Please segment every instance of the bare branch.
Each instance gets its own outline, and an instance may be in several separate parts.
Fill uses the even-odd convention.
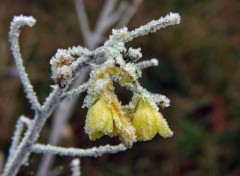
[[[127,148],[122,144],[115,146],[106,145],[106,146],[95,147],[88,149],[67,148],[48,145],[36,144],[32,146],[32,152],[36,153],[53,154],[62,156],[66,156],[83,157],[98,157],[104,154],[111,153],[111,154],[116,153],[123,151],[125,151]]]
[[[79,97],[80,96],[76,96],[69,99],[65,99],[60,103],[56,109],[53,120],[53,124],[52,129],[49,140],[49,144],[54,145],[56,145],[58,142],[61,136],[61,131],[63,126],[66,122],[70,116],[73,111],[74,106],[76,103]],[[37,176],[43,176],[47,175],[49,167],[51,167],[51,164],[54,157],[53,155],[45,155],[42,160],[38,169]],[[82,70],[80,73],[80,77],[79,75],[74,82],[72,87],[76,87],[82,84],[87,76],[86,70]]]
[[[113,10],[116,4],[117,0],[107,0],[105,3],[103,8],[102,9],[99,17],[95,28],[94,33],[96,33],[96,31],[100,29],[103,23],[105,23],[106,19],[108,18],[110,14]]]
[[[32,17],[22,16],[17,16],[15,17],[14,17],[11,23],[9,35],[9,40],[11,44],[11,46],[12,54],[13,54],[16,66],[18,72],[22,83],[23,84],[24,90],[33,110],[37,111],[36,112],[40,110],[40,104],[38,100],[35,92],[26,72],[25,68],[23,65],[23,60],[20,51],[19,42],[20,28],[24,26],[28,26],[31,27],[35,24],[36,20]]]
[[[136,64],[138,68],[139,67],[140,69],[144,69],[152,66],[158,66],[158,60],[155,58],[150,59],[152,60],[148,60],[140,62]]]
[[[80,160],[81,159],[75,158],[77,159],[73,159],[70,166],[71,166],[72,174],[72,176],[81,176],[81,168],[80,163],[81,165]]]
[[[30,155],[31,151],[30,149],[35,141],[38,139],[39,135],[40,132],[48,117],[49,117],[53,110],[56,106],[60,99],[61,95],[64,90],[60,89],[57,87],[55,87],[46,100],[44,104],[40,113],[36,115],[30,126],[24,135],[24,137],[19,145],[17,149],[6,164],[2,175],[5,176],[16,175],[16,174],[20,167],[29,155]]]
[[[159,18],[161,19],[150,21],[152,22],[147,23],[147,24],[135,29],[136,30],[128,31],[126,27],[118,30],[113,30],[113,34],[111,35],[109,40],[106,43],[105,41],[105,46],[112,46],[118,43],[125,43],[130,41],[134,39],[135,38],[151,33],[156,32],[156,31],[171,25],[179,24],[181,19],[178,13],[171,13],[163,17]]]
[[[118,24],[117,23],[117,28],[124,26],[129,23],[129,22],[137,10],[139,6],[142,2],[142,0],[134,0],[132,4],[130,5],[121,18]]]
[[[88,18],[86,13],[85,8],[83,1],[84,0],[74,0],[75,4],[75,6],[77,13],[78,17],[81,30],[83,34],[84,41],[88,46],[91,41],[91,30],[90,30]]]
[[[21,137],[24,127],[25,124],[28,128],[30,126],[31,122],[32,121],[28,118],[24,116],[20,116],[19,120],[17,122],[15,131],[13,135],[12,140],[11,146],[9,150],[9,156],[12,156],[13,154],[16,150],[19,144],[22,137],[22,135]]]
[[[87,82],[85,83],[83,83],[78,87],[67,92],[62,95],[62,98],[74,97],[77,96],[88,89],[89,85],[89,83]]]

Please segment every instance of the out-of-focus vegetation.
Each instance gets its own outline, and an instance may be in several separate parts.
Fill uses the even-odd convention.
[[[222,175],[235,176],[240,175],[240,59],[240,17],[240,1],[211,0],[145,0],[129,25],[130,29],[162,16],[169,12],[179,12],[182,17],[182,21],[179,25],[170,27],[148,36],[137,39],[128,45],[134,47],[142,47],[144,59],[148,59],[154,57],[158,58],[160,66],[148,69],[143,72],[142,84],[153,92],[162,93],[172,99],[171,107],[162,111],[175,133],[172,138],[164,139],[157,135],[151,142],[136,143],[133,148],[126,152],[113,155],[105,155],[99,158],[82,158],[82,171],[84,176],[114,175],[118,176],[145,175],[157,176],[162,175]],[[32,113],[26,100],[14,66],[13,60],[9,49],[8,36],[9,23],[13,16],[21,14],[34,16],[39,22],[32,28],[25,28],[21,36],[21,48],[28,73],[42,102],[50,90],[49,85],[53,83],[50,77],[50,71],[49,60],[58,48],[66,48],[73,45],[83,45],[82,39],[73,1],[61,0],[56,1],[40,0],[1,0],[0,5],[0,115],[0,148],[1,154],[6,156],[16,120],[20,115],[24,114],[31,117]],[[60,145],[65,146],[86,147],[108,143],[115,144],[119,142],[117,138],[111,139],[107,137],[94,142],[90,141],[83,130],[86,110],[81,108],[82,100],[78,104],[70,121],[63,130],[64,139]],[[91,23],[94,24],[104,0],[86,0],[86,4]],[[20,175],[29,175],[36,172],[41,155],[33,155],[30,160],[29,166],[22,168]],[[70,175],[69,165],[71,158],[59,158],[54,165],[56,171],[60,170],[63,175]],[[51,118],[46,125],[39,141],[46,143],[51,125]],[[130,98],[119,91],[120,99]]]

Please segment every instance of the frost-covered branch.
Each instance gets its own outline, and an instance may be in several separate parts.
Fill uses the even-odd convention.
[[[127,148],[122,144],[120,144],[116,146],[112,146],[108,145],[105,146],[95,147],[88,149],[69,148],[60,147],[49,145],[36,144],[32,146],[32,151],[35,153],[41,153],[58,155],[62,156],[66,156],[83,157],[98,157],[104,154],[110,153],[112,154],[127,150]]]
[[[16,16],[18,17],[14,17],[13,21],[11,22],[9,36],[9,40],[11,44],[11,47],[12,53],[14,57],[15,64],[18,72],[26,94],[28,99],[30,102],[31,106],[35,111],[39,111],[40,109],[40,103],[39,103],[35,92],[34,92],[32,84],[31,84],[27,74],[24,66],[23,65],[23,60],[20,51],[19,42],[20,28],[24,26],[28,26],[31,27],[35,24],[36,20],[32,17],[24,16]]]
[[[57,87],[56,86],[45,102],[41,109],[40,113],[36,115],[34,119],[28,129],[24,135],[24,136],[16,151],[15,151],[11,157],[10,155],[8,161],[6,164],[4,169],[3,176],[11,176],[16,175],[20,167],[26,159],[30,154],[31,152],[31,148],[34,142],[38,139],[39,135],[40,132],[47,119],[50,115],[60,100],[61,95],[64,90],[62,90]]]
[[[90,86],[88,82],[86,83],[84,83],[79,86],[80,87],[74,88],[71,90],[67,92],[62,95],[62,98],[74,97],[80,94],[81,93],[86,91],[89,86]]]
[[[140,68],[140,69],[144,69],[152,66],[158,66],[158,60],[154,58],[150,59],[152,60],[148,60],[137,63],[136,66]]]
[[[181,19],[179,14],[177,13],[171,13],[157,20],[154,20],[132,31],[128,31],[128,30],[126,27],[118,30],[113,30],[113,34],[111,35],[109,40],[105,43],[105,46],[111,46],[121,42],[125,43],[130,41],[134,39],[135,38],[151,33],[156,32],[156,31],[171,25],[179,24]]]
[[[70,165],[71,167],[72,172],[72,176],[81,176],[81,166],[80,165],[81,163],[79,158],[75,158],[77,159],[73,159]]]
[[[106,153],[114,153],[126,150],[126,148],[131,148],[135,142],[151,140],[157,133],[164,137],[170,137],[174,134],[169,127],[166,120],[159,111],[158,105],[163,108],[168,107],[170,102],[168,98],[162,95],[149,92],[141,86],[138,80],[141,76],[141,69],[158,64],[155,59],[138,63],[135,62],[142,57],[141,48],[126,48],[125,43],[139,36],[146,35],[157,30],[180,22],[180,15],[171,13],[165,17],[151,22],[132,31],[129,31],[125,28],[114,30],[108,41],[103,46],[91,51],[82,47],[73,47],[66,49],[59,49],[50,62],[52,70],[52,77],[56,84],[41,107],[39,103],[24,69],[18,43],[18,38],[20,33],[19,28],[24,25],[33,25],[35,21],[32,17],[15,17],[12,22],[9,36],[12,43],[12,50],[21,80],[28,98],[35,112],[34,119],[30,121],[22,117],[14,132],[13,142],[7,162],[4,169],[3,176],[15,176],[22,164],[27,161],[28,157],[32,152],[39,153],[69,156],[77,156],[81,157],[86,156],[98,157]],[[36,144],[39,135],[46,121],[58,104],[65,98],[69,96],[75,96],[87,89],[87,95],[84,101],[84,105],[88,110],[84,128],[90,139],[95,140],[105,135],[111,136],[118,136],[122,144],[115,146],[108,145],[86,149],[66,148],[49,145]],[[113,82],[116,82],[132,91],[133,95],[132,99],[124,108],[116,95],[115,95]],[[75,89],[71,87],[73,82],[86,67],[91,69],[89,80]],[[20,137],[23,130],[23,123],[27,124],[28,128],[22,138]],[[59,130],[65,120],[61,119],[61,124],[55,129]]]
[[[16,150],[19,144],[22,137],[23,136],[21,136],[24,129],[24,125],[28,128],[30,126],[31,122],[32,121],[28,118],[24,116],[20,116],[19,120],[17,122],[15,131],[12,138],[12,142],[9,150],[9,156],[12,156],[13,154]]]
[[[105,37],[104,38],[104,33],[109,30],[112,25],[118,21],[122,21],[120,25],[118,22],[117,28],[121,27],[127,24],[132,17],[127,15],[133,15],[134,11],[130,12],[130,8],[136,7],[137,1],[139,2],[142,0],[134,0],[133,4],[129,8],[127,1],[121,1],[117,3],[118,0],[106,0],[104,5],[101,11],[98,19],[93,31],[90,30],[89,23],[84,4],[82,0],[75,0],[75,8],[78,16],[80,27],[82,31],[84,42],[86,47],[91,50],[95,49],[99,44],[104,41]],[[70,98],[66,99],[60,103],[55,112],[53,120],[53,127],[51,128],[51,132],[49,136],[49,144],[56,145],[60,139],[61,135],[60,131],[65,123],[70,117],[77,102],[78,96],[72,96],[71,100]],[[52,161],[54,156],[52,155],[45,155],[40,165],[37,175],[39,176],[43,176],[47,175],[48,170],[51,166]],[[87,69],[81,71],[79,76],[73,81],[73,87],[77,87],[84,82],[89,72]],[[125,14],[123,9],[128,9],[129,14]],[[122,18],[128,19],[123,21]],[[114,16],[114,18],[110,17]]]

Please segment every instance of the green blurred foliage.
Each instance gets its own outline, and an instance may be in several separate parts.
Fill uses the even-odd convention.
[[[159,66],[145,70],[141,79],[142,84],[151,91],[164,94],[172,100],[171,106],[162,112],[175,133],[172,138],[164,139],[158,136],[151,141],[135,144],[133,148],[125,152],[114,155],[105,155],[99,158],[82,158],[83,175],[109,175],[124,176],[137,175],[141,176],[146,175],[156,176],[161,175],[225,175],[234,176],[240,175],[240,66],[240,34],[240,24],[238,20],[240,16],[240,1],[212,0],[145,0],[129,25],[131,29],[171,12],[179,12],[182,17],[182,21],[179,25],[170,27],[131,42],[127,45],[135,47],[142,47],[144,60],[154,57],[159,59]],[[62,0],[58,1],[36,0],[0,0],[0,57],[1,61],[0,74],[0,150],[6,154],[8,149],[15,122],[21,113],[31,117],[32,113],[25,97],[15,69],[8,42],[8,32],[9,24],[13,16],[19,14],[32,15],[39,21],[32,29],[24,28],[21,37],[21,47],[26,67],[41,101],[49,94],[51,81],[49,60],[58,48],[66,48],[73,45],[83,45],[82,39],[73,1]],[[82,99],[78,104],[71,119],[64,129],[64,140],[59,145],[63,146],[88,147],[108,143],[116,144],[120,141],[116,138],[110,139],[105,136],[102,140],[91,142],[83,131],[86,109],[81,109]],[[87,0],[85,4],[93,26],[104,1]],[[69,165],[71,158],[58,158],[54,165],[54,170],[60,170],[65,176],[70,174]],[[21,175],[35,173],[40,160],[40,154],[30,158],[30,166],[22,168]],[[40,142],[47,142],[52,120],[50,118],[41,136]],[[119,91],[119,98],[123,100],[130,97]]]

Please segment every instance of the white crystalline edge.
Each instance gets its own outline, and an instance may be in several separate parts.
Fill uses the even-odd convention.
[[[14,27],[18,26],[18,28],[22,26],[29,25],[27,26],[31,27],[36,23],[36,19],[35,19],[31,16],[25,16],[22,15],[18,16],[14,16],[13,20],[11,21],[10,28],[11,29]]]
[[[141,48],[137,48],[135,49],[131,47],[128,49],[128,53],[130,57],[135,58],[142,58]]]
[[[158,59],[154,58],[152,58],[151,61],[152,62],[154,66],[158,66],[159,62]]]
[[[139,74],[138,76],[137,72],[138,74],[137,69],[135,65],[136,64],[131,63],[127,63],[124,67],[124,68],[129,74],[130,75],[131,75],[135,80],[139,78]]]
[[[73,160],[72,161],[72,165],[79,165],[80,164],[80,160],[77,158]]]

